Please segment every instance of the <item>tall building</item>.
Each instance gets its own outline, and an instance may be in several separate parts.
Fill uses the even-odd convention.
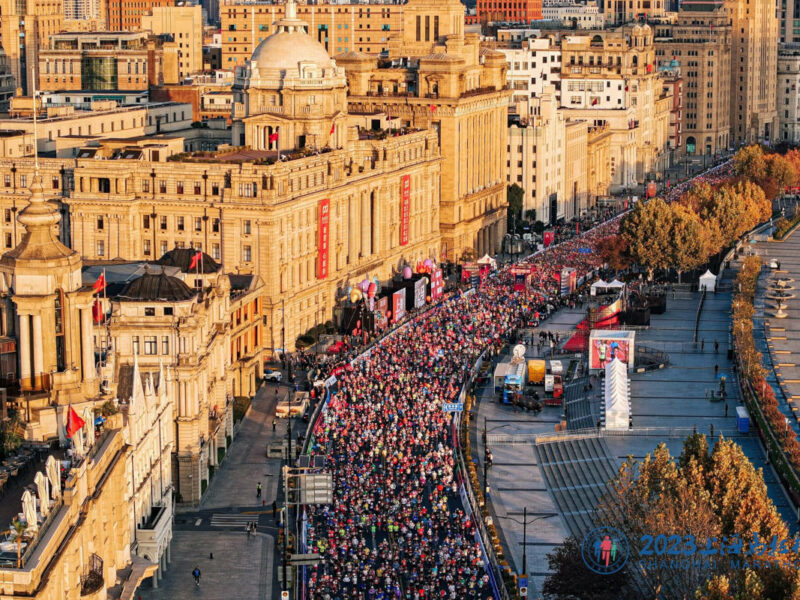
[[[540,97],[545,87],[553,85],[556,102],[561,103],[561,49],[557,41],[551,37],[530,38],[520,42],[519,46],[498,46],[497,50],[505,55],[508,64],[507,81],[513,91],[510,107],[511,112],[521,115],[532,115],[535,103],[534,99]]]
[[[402,20],[403,4],[361,4],[309,3],[296,6],[297,15],[308,25],[310,35],[323,46],[331,56],[351,51],[377,55],[388,50],[390,37],[400,34],[403,24]],[[245,1],[237,2],[229,0],[220,7],[222,43],[222,68],[229,69],[244,65],[250,58],[259,44],[276,31],[278,21],[285,16],[286,4],[268,1],[258,2]]]
[[[140,31],[142,27],[142,16],[150,14],[155,7],[165,7],[174,5],[174,0],[104,0],[105,4],[105,21],[107,29],[111,31]]]
[[[69,90],[106,91],[123,91],[146,90],[152,86],[179,82],[179,51],[177,43],[145,32],[91,32],[87,33],[62,33],[51,36],[50,47],[39,51],[39,89],[43,91]]]
[[[559,22],[565,27],[576,29],[597,29],[602,28],[605,24],[605,18],[596,2],[590,0],[584,3],[572,2],[564,2],[559,4],[545,5],[542,9],[542,18],[546,20],[554,20]]]
[[[532,21],[542,19],[542,0],[523,0],[514,2],[510,2],[503,0],[477,0],[477,18],[480,23],[496,22],[529,23]]]
[[[670,6],[670,0],[602,0],[602,13],[605,15],[606,26],[618,26],[639,21],[644,21],[657,20],[663,18],[667,12],[674,9]]]
[[[63,0],[3,0],[0,4],[0,39],[4,51],[8,59],[11,72],[18,87],[22,88],[23,94],[31,94],[34,69],[38,64],[39,49],[49,47],[50,37],[62,30],[64,18]]]
[[[780,21],[779,26],[779,41],[786,44],[800,42],[800,2],[797,0],[780,0],[778,3],[779,17]]]
[[[101,11],[101,5],[100,0],[63,0],[64,4],[64,17],[65,21],[85,21],[98,20],[105,17]]]
[[[203,68],[203,31],[202,10],[199,5],[183,5],[177,6],[153,7],[151,14],[142,16],[142,30],[149,31],[158,36],[171,36],[173,43],[177,45],[177,69],[179,80],[183,81],[187,76],[201,72]]]
[[[687,3],[683,4],[675,24],[656,25],[656,54],[659,71],[669,78],[677,72],[682,79],[683,100],[682,125],[684,132],[684,150],[686,154],[715,154],[727,150],[731,144],[731,68],[737,69],[738,62],[732,63],[731,51],[733,34],[729,16],[721,4]]]
[[[398,125],[433,130],[437,134],[442,156],[440,228],[443,252],[450,261],[459,260],[466,249],[475,249],[481,254],[499,251],[506,224],[506,176],[505,165],[509,92],[506,88],[506,58],[501,52],[481,48],[478,34],[464,34],[463,5],[458,1],[411,0],[403,6],[403,34],[392,39],[388,58],[380,61],[358,52],[351,52],[337,56],[337,62],[345,67],[350,110],[360,113],[387,112]]]
[[[777,107],[779,119],[779,141],[791,144],[800,144],[800,44],[782,44],[779,51],[778,60],[777,91]]]
[[[738,0],[724,0],[724,6],[731,20],[732,31],[730,111],[731,125],[731,141],[736,144],[776,140],[778,123],[776,106],[777,88],[778,21],[774,2],[770,0],[756,0],[745,2]]]

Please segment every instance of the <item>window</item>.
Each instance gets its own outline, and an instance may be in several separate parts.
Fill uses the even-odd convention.
[[[138,355],[139,353],[139,336],[133,336],[132,338],[132,342],[133,354]]]
[[[145,307],[144,312],[145,310],[145,316],[155,316],[155,308],[153,307]]]
[[[143,252],[144,256],[150,256],[151,254],[151,242],[149,239],[145,239],[144,241],[143,239]]]
[[[52,189],[59,189],[60,183],[58,178],[57,177],[53,177],[51,181]]]
[[[160,251],[160,256],[162,256],[167,253],[167,242],[166,240],[162,240],[159,245]]]
[[[99,231],[103,231],[104,229],[104,217],[101,216],[97,218],[97,230]]]
[[[97,256],[101,256],[101,257],[105,255],[105,244],[104,240],[98,240],[97,243],[96,248],[96,252]]]
[[[184,231],[184,217],[182,216],[178,216],[177,219],[177,230],[180,231]]]
[[[162,352],[160,352],[164,355],[169,355],[169,337],[167,336],[163,336],[162,339]]]
[[[215,217],[212,221],[212,232],[217,233],[221,232],[220,231],[220,219]]]
[[[161,216],[160,219],[160,229],[163,231],[167,230],[167,216]]]
[[[202,231],[202,218],[200,217],[195,217],[194,220],[194,229],[197,233],[198,232]]]
[[[197,195],[201,194],[201,186],[200,182],[194,182],[194,194]]]
[[[243,232],[248,235],[251,234],[251,221],[246,219],[243,223]]]
[[[215,260],[220,260],[220,244],[216,243],[215,243],[213,244],[212,245],[212,255]]]
[[[150,228],[150,215],[143,215],[143,228],[149,230]]]
[[[244,245],[243,248],[243,261],[246,262],[251,262],[252,258],[251,246],[249,245]]]
[[[144,341],[144,355],[156,355],[158,350],[157,345],[157,336],[145,336]]]
[[[12,237],[11,233],[5,233],[5,248],[11,248],[12,246]]]
[[[21,175],[20,178],[20,186],[24,188],[27,187],[27,175]]]
[[[11,176],[7,174],[5,174],[4,177],[4,186],[8,188],[9,187],[11,187]]]
[[[150,192],[150,181],[146,179],[142,179],[142,190],[145,194]]]
[[[5,209],[4,212],[4,220],[6,223],[10,223],[11,221],[11,210],[9,209]]]
[[[212,195],[219,195],[219,184],[215,183],[213,183],[212,186]]]
[[[57,288],[54,303],[54,329],[56,345],[56,355],[57,363],[56,367],[59,372],[63,372],[66,368],[66,361],[64,333],[63,310],[64,302],[63,291]]]
[[[172,316],[173,314],[173,307],[164,307],[163,312],[164,316]]]
[[[162,180],[160,181],[159,182],[159,192],[163,194],[167,192],[167,186],[166,181]]]
[[[178,181],[176,185],[176,193],[179,194],[183,194],[184,192],[184,184],[182,181]]]

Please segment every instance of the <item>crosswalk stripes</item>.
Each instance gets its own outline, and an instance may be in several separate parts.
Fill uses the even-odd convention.
[[[257,520],[257,516],[255,519],[252,515],[244,514],[228,514],[214,513],[211,518],[210,524],[212,527],[229,528],[243,529],[247,523]]]

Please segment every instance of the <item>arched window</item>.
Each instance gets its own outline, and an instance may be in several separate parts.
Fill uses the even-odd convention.
[[[55,345],[56,351],[57,371],[61,372],[66,369],[64,326],[64,299],[63,290],[57,288],[54,304]]]

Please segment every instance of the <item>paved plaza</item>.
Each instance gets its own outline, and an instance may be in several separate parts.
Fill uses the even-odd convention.
[[[754,434],[740,434],[736,431],[735,408],[739,402],[737,386],[731,364],[727,357],[731,293],[708,294],[700,318],[696,345],[694,341],[694,328],[700,295],[684,289],[669,294],[666,314],[652,315],[650,328],[637,331],[636,343],[669,354],[669,366],[659,370],[631,374],[631,407],[634,429],[622,435],[604,435],[588,440],[535,445],[534,437],[552,433],[561,416],[561,407],[545,407],[541,413],[514,412],[512,408],[494,402],[490,384],[480,390],[476,430],[480,431],[486,418],[488,444],[494,456],[494,466],[489,469],[492,505],[505,547],[509,550],[516,572],[522,571],[523,508],[527,506],[529,523],[533,518],[541,518],[527,527],[528,570],[537,591],[541,591],[547,572],[546,555],[568,535],[584,528],[609,477],[629,455],[640,460],[663,441],[674,456],[680,453],[685,436],[694,430],[709,435],[713,425],[715,438],[720,434],[734,438],[757,468],[761,468],[772,500],[793,531],[797,531],[797,519],[773,470],[766,461],[762,447]],[[577,309],[561,311],[543,324],[542,329],[564,331],[573,328],[586,315]],[[726,377],[728,413],[726,417],[724,402],[712,402],[708,397],[710,390],[718,391],[720,376]],[[483,447],[474,442],[474,456],[482,465]],[[597,383],[592,393],[595,402],[600,402]],[[729,285],[732,273],[728,272],[722,285]],[[536,349],[528,349],[529,358],[536,354]],[[800,280],[800,259],[797,264]]]
[[[266,458],[266,447],[269,442],[283,439],[287,429],[285,419],[278,419],[274,433],[272,425],[276,405],[275,384],[268,384],[260,389],[240,427],[229,454],[219,468],[198,508],[176,513],[170,565],[155,589],[147,580],[139,592],[142,600],[192,600],[201,598],[219,600],[268,600],[279,597],[278,576],[275,547],[278,531],[272,515],[272,504],[279,496],[281,460]],[[258,522],[258,534],[249,537],[245,532],[245,524],[252,521]],[[202,572],[200,588],[195,586],[191,573],[196,565]],[[293,437],[299,431],[305,431],[305,426],[296,419],[293,423]],[[256,499],[256,486],[262,482],[262,499]],[[280,396],[286,395],[288,387],[278,387]]]

